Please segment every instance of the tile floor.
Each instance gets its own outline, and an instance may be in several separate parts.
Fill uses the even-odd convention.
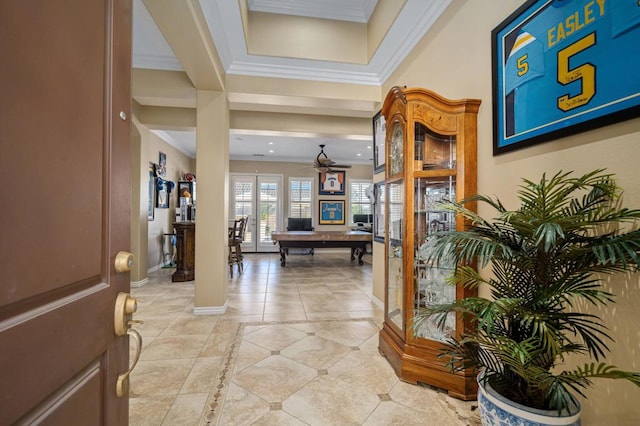
[[[171,283],[170,276],[174,269],[162,269],[150,275],[148,284],[131,292],[139,301],[135,318],[145,322],[135,326],[143,336],[143,352],[131,377],[130,425],[476,425],[478,421],[474,403],[457,401],[434,389],[407,384],[398,380],[388,363],[378,352],[378,333],[383,317],[382,311],[371,300],[372,271],[368,254],[362,267],[348,261],[348,254],[318,253],[314,255],[289,255],[287,267],[281,268],[278,254],[252,254],[246,256],[244,273],[229,280],[229,309],[223,316],[192,316],[194,283]]]

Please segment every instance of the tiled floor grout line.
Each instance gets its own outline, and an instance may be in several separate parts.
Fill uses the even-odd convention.
[[[225,357],[225,361],[221,371],[217,376],[212,389],[213,395],[210,395],[211,403],[207,405],[208,411],[204,417],[207,425],[216,425],[214,421],[218,421],[222,412],[224,401],[229,383],[233,377],[239,348],[245,335],[245,329],[249,326],[262,326],[275,325],[324,323],[367,322],[376,329],[379,329],[372,319],[367,318],[363,319],[338,319],[316,320],[269,321],[265,321],[243,322],[239,323],[235,338],[232,344],[231,344]]]

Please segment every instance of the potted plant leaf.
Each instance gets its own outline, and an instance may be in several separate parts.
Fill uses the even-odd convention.
[[[427,259],[433,263],[455,261],[456,271],[449,283],[470,287],[488,286],[491,298],[474,297],[462,299],[450,304],[420,308],[416,316],[416,326],[429,317],[443,327],[448,313],[453,312],[472,318],[473,327],[457,339],[453,335],[447,342],[441,357],[452,369],[477,368],[479,373],[479,402],[483,424],[507,424],[512,415],[501,405],[505,400],[516,403],[516,412],[524,411],[565,418],[567,423],[546,422],[540,417],[534,417],[538,424],[580,424],[578,396],[597,378],[626,379],[640,387],[640,374],[621,370],[602,361],[612,340],[607,327],[598,316],[577,309],[586,304],[606,306],[614,302],[614,295],[604,290],[601,284],[604,277],[611,274],[638,270],[640,262],[640,232],[637,228],[640,210],[623,208],[621,204],[622,191],[611,174],[598,170],[576,177],[570,172],[560,172],[549,178],[545,175],[537,182],[524,179],[518,192],[519,209],[509,211],[498,198],[476,196],[458,203],[446,202],[441,207],[463,216],[468,225],[464,231],[440,232]],[[573,370],[561,370],[558,364],[571,354],[586,355],[591,361]],[[490,222],[464,206],[470,202],[484,203],[498,212]]]

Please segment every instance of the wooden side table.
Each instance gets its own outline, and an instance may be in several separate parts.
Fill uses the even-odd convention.
[[[181,282],[195,280],[195,222],[175,222],[174,227],[177,240],[176,270],[172,276],[172,282]]]

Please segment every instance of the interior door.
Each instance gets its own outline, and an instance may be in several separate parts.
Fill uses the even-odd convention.
[[[117,253],[129,250],[130,196],[130,134],[131,0],[32,0],[0,2],[0,179],[4,187],[1,206],[3,229],[0,247],[0,268],[3,277],[0,292],[0,424],[123,425],[128,424],[128,399],[116,396],[116,377],[128,368],[128,338],[115,336],[114,306],[118,293],[129,290],[128,257],[118,274],[114,266]]]
[[[235,217],[248,216],[247,230],[242,248],[243,252],[278,252],[278,247],[274,245],[271,239],[271,232],[277,230],[278,224],[282,223],[282,175],[277,175],[257,174],[259,175],[232,174],[230,179],[231,185],[231,196],[229,217],[232,221]]]

